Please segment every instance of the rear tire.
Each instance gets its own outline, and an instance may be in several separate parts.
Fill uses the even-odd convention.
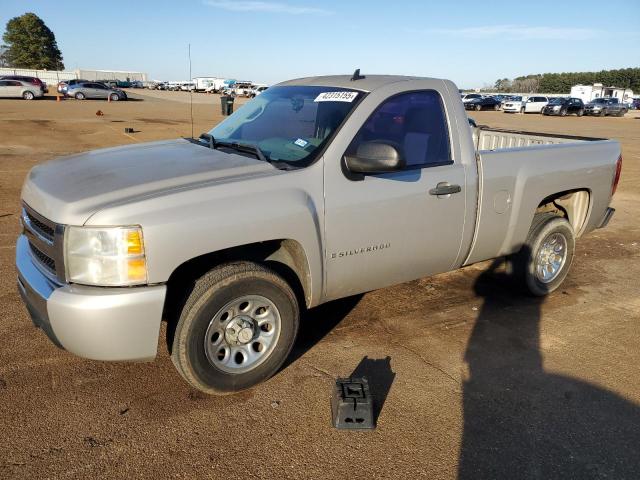
[[[34,93],[30,91],[25,91],[22,96],[24,100],[33,100],[35,97]]]
[[[562,109],[560,112],[560,116],[564,116],[563,117],[567,115],[567,113],[568,113],[566,109]]]
[[[297,336],[299,321],[299,309],[296,295],[284,279],[273,271],[261,265],[249,262],[239,262],[222,265],[213,269],[198,280],[186,302],[173,332],[168,333],[171,346],[171,359],[181,376],[193,387],[207,394],[226,394],[244,390],[264,381],[276,373],[288,356]]]
[[[534,296],[544,296],[556,290],[564,281],[569,271],[575,253],[575,237],[572,227],[566,219],[551,213],[540,213],[535,215],[524,245],[519,252],[510,258],[511,269],[523,289],[528,293]]]

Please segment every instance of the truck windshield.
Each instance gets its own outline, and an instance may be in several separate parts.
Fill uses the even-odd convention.
[[[229,144],[251,145],[258,148],[268,161],[282,161],[301,166],[310,163],[330,137],[340,126],[363,95],[361,92],[342,88],[330,87],[296,86],[270,87],[261,94],[241,107],[233,114],[209,132],[217,142]]]

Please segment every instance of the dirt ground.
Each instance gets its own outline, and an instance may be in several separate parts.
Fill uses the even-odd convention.
[[[130,102],[1,100],[0,111],[0,478],[465,478],[638,478],[640,474],[640,287],[640,118],[557,118],[489,112],[471,113],[479,123],[497,127],[614,138],[622,142],[624,159],[622,180],[612,205],[618,210],[609,226],[579,239],[575,263],[563,288],[543,301],[519,296],[484,264],[328,304],[305,315],[301,336],[287,367],[267,383],[237,396],[207,397],[189,388],[174,371],[162,339],[155,363],[102,363],[82,359],[57,349],[30,321],[16,291],[14,259],[21,185],[30,167],[57,156],[100,147],[191,135],[188,93],[150,92]],[[331,427],[329,398],[334,378],[351,374],[368,374],[380,406],[377,430],[361,432],[338,431]],[[220,120],[217,97],[196,95],[193,109],[196,136]],[[124,127],[133,127],[136,133],[124,135]]]

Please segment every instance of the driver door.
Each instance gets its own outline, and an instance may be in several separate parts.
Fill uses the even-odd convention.
[[[339,159],[329,158],[326,163],[325,194],[326,287],[325,295],[328,300],[363,292],[449,270],[456,264],[462,242],[465,214],[465,166],[454,158],[449,125],[440,93],[434,89],[399,93],[390,97],[378,106],[360,128],[344,155],[356,155],[360,145],[369,142],[379,142],[394,145],[406,161],[406,166],[398,171],[354,177],[342,166],[338,172],[334,169]],[[446,195],[436,195],[436,187],[447,184],[460,187],[457,192]]]

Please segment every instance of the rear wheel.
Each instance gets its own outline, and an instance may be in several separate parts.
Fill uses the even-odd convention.
[[[33,100],[35,97],[34,93],[30,91],[25,91],[22,96],[24,100]]]
[[[84,94],[81,92],[79,92],[75,94],[75,99],[80,100],[84,100],[86,98]]]
[[[544,296],[556,290],[562,283],[568,274],[575,252],[575,237],[572,227],[566,219],[551,213],[543,213],[535,215],[524,245],[520,251],[511,258],[513,272],[525,290],[533,296]]]
[[[249,388],[269,378],[278,371],[290,352],[297,334],[299,321],[299,309],[295,294],[285,280],[272,270],[258,264],[247,262],[225,264],[213,269],[198,280],[182,311],[171,340],[171,358],[177,370],[190,385],[204,393],[213,394],[231,393]]]
[[[562,109],[560,112],[560,116],[566,116],[568,112],[567,109]]]
[[[599,114],[600,117],[604,117],[606,115],[606,111],[603,109],[602,109]]]

